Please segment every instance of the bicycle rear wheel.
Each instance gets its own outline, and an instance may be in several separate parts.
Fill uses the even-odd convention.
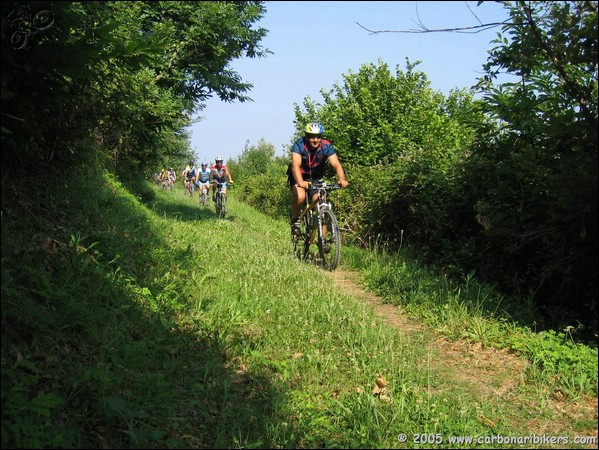
[[[335,215],[327,206],[321,209],[321,217],[323,230],[327,229],[325,236],[319,236],[318,243],[319,252],[321,259],[321,264],[323,268],[332,271],[338,266],[340,256],[341,242],[340,232],[337,219]]]
[[[300,221],[300,233],[295,235],[292,229],[291,233],[291,237],[293,245],[293,250],[294,254],[298,259],[303,261],[306,257],[309,245],[308,238],[309,240],[308,219],[305,215]]]

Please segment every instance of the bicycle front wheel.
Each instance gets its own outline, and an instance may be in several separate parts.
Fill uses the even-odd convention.
[[[337,219],[334,213],[327,207],[321,209],[321,222],[322,228],[319,229],[319,233],[324,233],[319,235],[318,244],[319,252],[321,259],[321,263],[322,267],[333,272],[338,265],[340,257],[341,241],[340,232]]]
[[[227,211],[227,196],[223,193],[219,193],[219,199],[220,197],[219,204],[220,208],[218,212],[218,215],[220,219],[224,219],[226,215]]]

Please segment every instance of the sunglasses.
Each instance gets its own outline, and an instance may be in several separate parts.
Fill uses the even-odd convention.
[[[308,135],[308,139],[320,139],[323,138],[319,135]]]

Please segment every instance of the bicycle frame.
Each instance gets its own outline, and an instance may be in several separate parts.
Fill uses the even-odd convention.
[[[310,225],[309,229],[311,233],[310,234],[310,243],[315,243],[315,240],[314,240],[316,232],[322,227],[321,218],[321,211],[323,206],[331,207],[331,204],[326,202],[326,200],[323,200],[323,191],[326,199],[326,191],[323,189],[319,189],[319,196],[317,200],[313,203],[306,196],[306,200],[304,208],[300,214],[299,219],[301,222],[306,217],[308,218]],[[314,227],[315,223],[314,222],[315,220],[318,227]],[[317,214],[311,214],[315,212]]]
[[[312,256],[323,267],[331,271],[335,269],[338,263],[340,254],[340,234],[337,220],[333,212],[332,205],[328,198],[328,192],[340,188],[339,184],[328,185],[324,182],[318,181],[313,183],[318,192],[318,198],[314,202],[307,195],[305,204],[299,216],[302,232],[300,237],[293,236],[294,250],[299,259],[306,260]],[[314,243],[318,248],[319,258],[311,252],[311,247]]]
[[[191,196],[193,196],[194,190],[195,192],[195,187],[194,183],[191,178],[186,178],[184,182],[185,184],[185,194]]]

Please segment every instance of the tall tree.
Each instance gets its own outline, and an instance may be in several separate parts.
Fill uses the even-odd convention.
[[[8,147],[2,156],[3,167],[32,166],[52,161],[59,167],[86,149],[97,148],[123,173],[123,168],[143,169],[165,159],[170,154],[181,153],[187,138],[183,130],[190,122],[192,112],[203,109],[205,100],[216,94],[224,101],[246,101],[252,85],[242,80],[240,75],[229,68],[230,61],[242,57],[260,57],[269,53],[259,45],[266,32],[263,28],[252,28],[265,12],[262,2],[149,2],[33,2],[29,5],[2,3],[2,93],[3,141]],[[27,45],[22,45],[14,36],[23,27],[32,27],[41,11],[52,19],[43,30],[29,30]]]
[[[487,73],[479,86],[484,95],[485,111],[499,127],[486,129],[467,171],[468,182],[476,191],[471,200],[477,209],[486,244],[485,250],[492,259],[493,270],[515,289],[532,292],[541,304],[567,306],[584,311],[596,321],[597,283],[597,148],[598,112],[597,87],[598,39],[597,2],[505,2],[511,17],[498,36],[485,67]],[[493,82],[500,71],[514,75],[515,81],[494,86]]]

